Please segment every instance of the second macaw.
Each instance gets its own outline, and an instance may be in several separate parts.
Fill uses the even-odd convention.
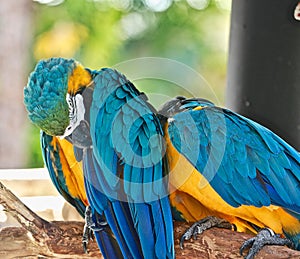
[[[272,233],[269,238],[265,238],[265,244],[285,244],[300,250],[300,156],[298,152],[271,131],[255,122],[231,111],[214,106],[211,102],[201,99],[178,97],[165,104],[159,112],[164,126],[165,137],[167,145],[167,156],[170,169],[170,201],[178,220],[183,219],[190,222],[195,222],[202,219],[201,224],[205,222],[205,218],[212,216],[226,220],[234,225],[238,231],[246,232],[250,231],[255,233],[260,229],[268,227],[276,233],[283,235],[288,239],[284,240]],[[184,234],[182,239],[188,239],[198,231],[203,231],[195,223],[191,230]],[[249,259],[264,245],[259,243],[256,250],[250,252]]]

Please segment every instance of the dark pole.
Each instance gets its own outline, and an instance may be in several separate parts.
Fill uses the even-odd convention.
[[[298,150],[300,150],[300,21],[295,18],[294,11],[299,1],[297,0],[233,0],[232,4],[231,25],[228,70],[228,81],[226,93],[226,102],[227,107],[262,124],[270,129],[281,137]]]

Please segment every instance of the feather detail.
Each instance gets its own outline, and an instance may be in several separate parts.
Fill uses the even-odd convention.
[[[160,216],[165,220],[161,223],[172,234],[172,219],[169,202],[165,202],[161,204],[159,199],[167,194],[167,184],[156,184],[153,180],[163,181],[162,160],[163,144],[162,139],[163,133],[158,120],[153,113],[153,108],[147,104],[142,96],[126,78],[115,70],[103,69],[92,76],[95,83],[92,105],[90,111],[91,135],[93,146],[94,164],[97,169],[96,174],[98,179],[92,179],[101,187],[104,194],[112,205],[109,213],[114,215],[110,224],[117,239],[124,243],[122,251],[126,258],[128,250],[134,256],[138,256],[135,251],[140,251],[135,247],[140,247],[144,258],[161,258],[156,255],[166,258],[173,258],[174,254],[173,247],[173,236],[163,231],[154,224],[154,217],[158,217],[157,213],[164,213]],[[97,192],[91,192],[91,200],[97,203]],[[98,204],[94,204],[96,210],[100,209]],[[108,208],[103,210],[108,217]],[[123,201],[122,205],[116,201],[120,199]],[[124,210],[125,206],[129,206],[129,210]],[[164,244],[156,241],[165,240]],[[95,185],[91,181],[88,185]],[[106,184],[100,183],[101,180]]]

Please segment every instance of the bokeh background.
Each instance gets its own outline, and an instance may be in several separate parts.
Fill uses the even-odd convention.
[[[67,206],[52,185],[46,170],[31,170],[43,167],[39,138],[39,130],[29,122],[23,103],[23,89],[27,82],[28,75],[34,68],[38,60],[55,56],[74,58],[90,69],[99,69],[103,67],[114,67],[121,63],[121,72],[126,72],[128,61],[146,57],[165,58],[181,65],[170,74],[178,75],[180,69],[185,66],[200,75],[209,87],[208,91],[213,92],[219,104],[223,106],[226,80],[226,72],[230,17],[231,0],[87,0],[20,0],[16,1],[2,0],[0,6],[0,169],[30,168],[26,170],[0,170],[0,181],[14,192],[26,204],[46,219],[78,219],[78,215]],[[178,87],[168,81],[151,78],[134,82],[141,91],[160,94],[171,97],[184,94],[184,88],[197,89],[201,83],[196,76],[192,81],[188,73],[182,73],[182,84]],[[15,224],[0,211],[0,226],[4,224]],[[209,95],[204,92],[199,94],[203,97]]]
[[[183,63],[203,76],[216,95],[221,105],[224,101],[231,0],[225,0],[75,0],[38,0],[32,1],[21,0],[17,1],[1,1],[0,6],[0,105],[1,110],[0,143],[0,168],[22,168],[43,167],[39,144],[39,130],[30,124],[27,118],[23,103],[23,88],[26,84],[28,75],[33,69],[38,60],[55,56],[75,58],[87,67],[94,69],[98,69],[102,67],[111,67],[125,61],[143,57],[157,57],[166,58]],[[172,96],[183,94],[182,89],[170,86],[168,81],[156,83],[154,79],[141,81],[137,83],[139,89],[146,92],[162,93]],[[187,87],[196,87],[200,82],[187,80]]]

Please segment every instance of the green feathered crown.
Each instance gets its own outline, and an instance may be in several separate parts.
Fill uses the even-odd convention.
[[[35,70],[30,74],[27,85],[24,89],[24,103],[28,112],[29,119],[36,125],[48,134],[58,136],[63,135],[66,128],[69,124],[69,109],[66,100],[66,96],[68,88],[68,78],[76,66],[76,62],[72,59],[52,58],[51,59],[39,61],[35,68]]]

